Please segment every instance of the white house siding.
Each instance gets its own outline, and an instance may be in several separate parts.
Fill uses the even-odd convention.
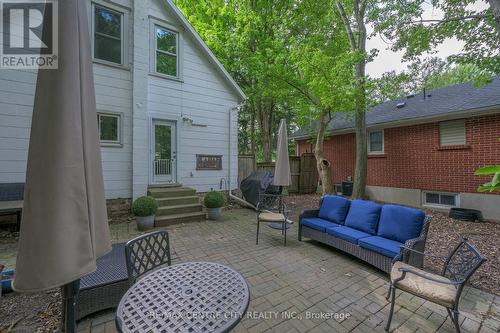
[[[237,112],[235,108],[238,104],[238,97],[228,85],[215,66],[192,38],[188,36],[178,19],[168,11],[166,6],[160,1],[136,1],[134,24],[135,49],[134,84],[134,197],[143,195],[149,181],[150,161],[148,143],[151,120],[156,119],[170,120],[176,123],[177,137],[177,181],[186,186],[190,186],[201,192],[218,189],[222,178],[228,181],[229,171],[229,116],[231,112],[231,189],[237,188]],[[151,20],[175,27],[180,32],[180,54],[181,80],[174,80],[160,77],[151,73],[149,62],[150,52],[154,52],[150,44],[150,39],[143,36],[151,36]],[[196,170],[196,154],[204,154],[223,155],[223,170],[217,171]],[[206,127],[194,126],[183,120],[183,116],[192,119],[194,124],[206,125]],[[143,20],[147,16],[150,20]],[[138,41],[139,36],[143,40]],[[138,59],[142,60],[137,64]]]
[[[111,3],[119,6],[130,14],[128,25],[128,60],[124,67],[105,65],[94,61],[94,75],[97,110],[103,112],[121,113],[122,146],[101,146],[106,196],[107,199],[136,197],[145,194],[149,181],[150,162],[149,157],[149,140],[151,118],[171,119],[177,123],[178,181],[201,192],[219,188],[221,178],[228,179],[229,127],[229,115],[231,111],[231,189],[237,188],[237,111],[233,109],[239,104],[239,97],[208,57],[191,37],[187,36],[178,19],[169,10],[162,0],[116,0],[112,2],[101,0],[102,4]],[[24,182],[36,78],[36,71],[0,70],[0,183]],[[157,77],[150,73],[150,36],[151,18],[162,20],[177,28],[181,35],[182,46],[181,61],[183,82]],[[223,171],[196,171],[196,154],[208,154],[223,155]],[[192,118],[194,123],[208,125],[204,127],[192,126],[182,120],[182,116]]]

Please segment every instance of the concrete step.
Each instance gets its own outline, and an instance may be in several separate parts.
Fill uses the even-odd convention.
[[[190,213],[176,214],[164,216],[155,216],[155,227],[164,227],[176,224],[190,222],[202,221],[206,219],[206,216],[205,212],[194,212]]]
[[[156,199],[160,207],[170,206],[183,205],[192,204],[196,204],[200,203],[200,201],[199,197],[195,195],[196,196],[184,196],[180,197],[162,198],[158,198]]]
[[[166,206],[160,206],[156,214],[157,216],[161,216],[178,214],[187,213],[198,212],[202,211],[203,207],[200,203],[195,203],[193,204],[176,205]]]
[[[159,188],[149,188],[148,190],[149,194],[155,198],[167,198],[180,197],[193,196],[196,194],[196,190],[191,188],[185,187],[178,187],[168,188],[163,187]]]
[[[171,188],[182,187],[182,184],[180,183],[168,183],[166,184],[153,184],[148,186],[148,189],[155,188]]]

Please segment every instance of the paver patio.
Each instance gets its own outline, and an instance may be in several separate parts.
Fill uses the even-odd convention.
[[[250,287],[251,299],[247,315],[232,332],[383,332],[389,309],[385,296],[388,286],[387,275],[366,264],[339,251],[312,241],[297,242],[297,224],[293,225],[289,232],[287,246],[283,247],[281,233],[264,226],[261,230],[259,245],[255,245],[255,212],[244,209],[225,211],[223,221],[205,221],[169,227],[173,263],[192,261],[215,261],[229,266],[240,272],[246,279]],[[395,332],[454,332],[451,322],[446,316],[445,309],[404,293],[398,293],[392,328]],[[460,308],[462,332],[498,332],[500,328],[500,297],[474,288],[467,288],[463,294]],[[114,311],[107,311],[82,320],[78,325],[78,332],[115,332]],[[113,241],[125,241],[137,234],[135,226],[111,225]]]

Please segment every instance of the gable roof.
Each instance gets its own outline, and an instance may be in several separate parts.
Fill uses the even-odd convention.
[[[216,67],[225,79],[235,91],[239,97],[241,102],[247,98],[245,94],[236,82],[224,67],[206,44],[192,26],[172,0],[165,0],[165,2],[168,7],[182,23],[185,27],[187,32],[192,36],[195,41],[205,53],[211,61]]]
[[[426,91],[425,100],[423,92],[410,97],[406,97],[382,103],[375,106],[367,112],[366,117],[367,127],[396,127],[445,119],[462,118],[487,113],[500,112],[500,76],[496,76],[490,84],[477,88],[468,83],[449,86],[443,88]],[[352,131],[354,127],[354,120],[345,113],[337,113],[327,128],[327,134],[334,134],[338,132]],[[313,123],[310,127],[300,129],[294,133],[290,137],[294,139],[301,139],[310,137],[318,125]],[[405,103],[403,107],[396,107],[401,103]]]

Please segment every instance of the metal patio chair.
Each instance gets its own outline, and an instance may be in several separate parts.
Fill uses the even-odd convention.
[[[281,224],[281,230],[284,237],[284,246],[286,246],[287,216],[287,211],[283,195],[279,194],[267,194],[263,193],[259,195],[259,201],[256,207],[258,212],[257,217],[257,224],[256,245],[258,245],[259,235],[259,228],[261,222],[270,223],[274,223]]]
[[[474,273],[486,260],[475,247],[463,238],[458,244],[450,253],[446,259],[428,254],[408,248],[403,247],[402,256],[398,257],[403,261],[395,261],[391,271],[390,278],[391,279],[389,292],[387,298],[391,297],[391,304],[389,316],[385,330],[389,332],[394,309],[396,288],[431,302],[445,307],[449,316],[455,327],[456,332],[460,333],[459,314],[459,302],[461,294],[465,285],[469,279]],[[430,273],[407,264],[407,257],[412,253],[416,253],[423,256],[441,259],[445,259],[441,274]]]
[[[162,230],[142,235],[127,242],[125,246],[125,251],[129,285],[132,285],[138,278],[151,271],[161,266],[171,265],[171,256],[170,251],[169,236],[167,231]]]

